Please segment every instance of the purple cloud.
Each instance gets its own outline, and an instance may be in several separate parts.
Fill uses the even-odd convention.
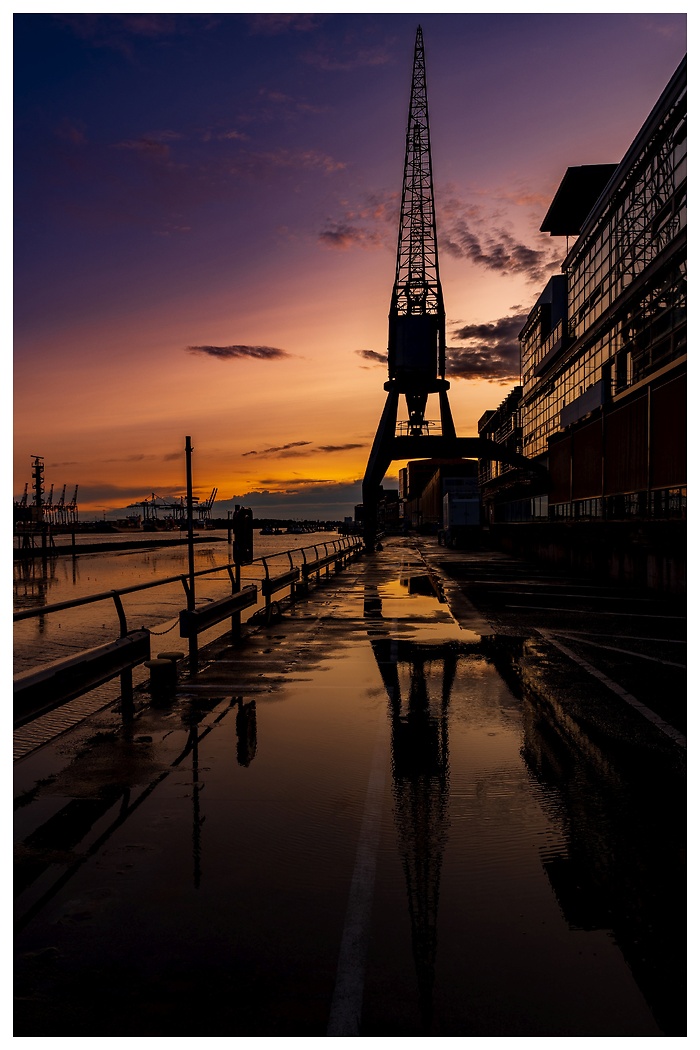
[[[330,453],[349,450],[352,450],[365,447],[364,445],[356,443],[347,443],[342,445],[323,445],[318,447],[318,450],[326,453]]]
[[[449,347],[446,352],[448,376],[456,378],[477,378],[499,383],[518,382],[520,374],[520,351],[518,335],[528,317],[525,312],[502,318],[490,323],[465,325],[453,332],[454,337],[464,340],[468,345],[463,347]]]
[[[249,28],[252,33],[259,35],[277,35],[291,31],[296,32],[308,32],[317,28],[323,21],[326,16],[321,14],[265,13],[247,15]]]
[[[374,364],[386,366],[388,362],[388,354],[386,353],[377,352],[371,349],[363,349],[355,351],[355,352],[364,359]]]
[[[200,345],[196,346],[188,346],[184,349],[189,353],[213,357],[221,360],[240,359],[272,360],[291,356],[288,352],[278,348],[263,346],[231,345],[225,346]]]
[[[294,441],[281,446],[269,447],[263,450],[254,450],[244,453],[243,456],[249,456],[254,455],[263,456],[267,456],[271,454],[289,453],[289,450],[293,450],[303,446],[307,446],[312,443],[308,441]]]

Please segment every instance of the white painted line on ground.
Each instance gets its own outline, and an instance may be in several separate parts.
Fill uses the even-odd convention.
[[[577,641],[581,644],[586,644],[597,648],[611,651],[641,659],[669,666],[685,669],[686,665],[681,663],[667,660],[613,646],[602,644],[577,635],[556,631],[557,637],[568,638],[573,641]]]
[[[336,981],[327,1032],[327,1036],[359,1036],[360,1029],[367,949],[368,947],[378,848],[380,839],[385,777],[389,744],[387,724],[383,722],[377,737],[366,797],[338,962]]]
[[[610,596],[597,594],[591,595],[579,593],[555,591],[549,592],[541,592],[534,590],[521,589],[500,592],[505,595],[524,596],[551,597],[564,597],[582,600],[583,599],[591,601],[612,601],[646,603],[651,603],[655,599],[647,598],[636,598],[625,596]]]
[[[687,645],[687,639],[677,639],[656,637],[642,636],[637,635],[631,636],[620,635],[616,633],[611,636],[618,640],[632,640],[642,642],[646,642],[670,644]],[[611,638],[609,633],[600,634],[596,632],[582,631],[567,629],[566,634],[570,637],[578,636]]]
[[[536,628],[539,634],[547,641],[601,682],[620,697],[677,744],[683,748],[687,747],[686,737],[666,722],[659,716],[635,697],[567,647],[556,641],[551,632],[540,628]]]
[[[608,612],[596,610],[594,616],[609,616],[666,620],[680,620],[684,621],[686,618],[682,616],[678,616],[623,612]],[[546,611],[561,612],[578,615],[587,615],[586,611],[582,611],[574,608],[548,607],[508,604],[504,606],[505,608],[516,609],[524,609],[540,611]]]

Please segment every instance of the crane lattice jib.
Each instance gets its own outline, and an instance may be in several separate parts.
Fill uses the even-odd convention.
[[[419,26],[416,38],[408,122],[395,281],[391,306],[396,315],[439,315],[444,310],[439,276],[426,79],[422,31]]]

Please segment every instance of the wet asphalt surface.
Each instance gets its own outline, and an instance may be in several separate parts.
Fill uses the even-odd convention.
[[[217,643],[204,653],[198,675],[181,674],[176,698],[145,704],[129,730],[108,710],[16,763],[16,1036],[310,1036],[341,1035],[600,1036],[681,1035],[685,1032],[684,783],[683,610],[674,602],[557,576],[495,553],[446,551],[433,542],[396,540],[320,584],[311,596],[234,646]]]
[[[569,652],[572,680],[589,667],[639,701],[679,733],[685,734],[687,723],[687,612],[684,598],[650,593],[640,588],[602,583],[590,578],[572,576],[492,551],[450,551],[424,540],[428,561],[441,569],[489,622],[496,634],[530,639],[547,638],[554,646]]]

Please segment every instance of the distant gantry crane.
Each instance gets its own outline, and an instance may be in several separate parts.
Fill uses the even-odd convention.
[[[183,523],[187,517],[187,506],[185,498],[181,497],[175,501],[159,495],[152,492],[150,497],[146,497],[141,501],[129,505],[130,508],[141,508],[142,512],[144,528],[161,527],[169,522],[174,523]],[[197,498],[193,498],[194,508],[199,521],[210,521],[213,506],[218,490],[215,486],[206,501],[201,501]],[[165,511],[163,518],[159,515]]]
[[[152,492],[150,498],[146,497],[141,501],[129,505],[130,509],[140,507],[142,511],[144,527],[148,528],[154,525],[160,520],[158,511],[166,511],[165,520],[180,521],[186,517],[186,506],[183,498],[175,502],[169,502],[168,499]]]
[[[211,513],[214,501],[218,492],[218,488],[214,488],[207,500],[198,504],[197,511],[198,516],[201,521],[208,521],[211,517]]]

